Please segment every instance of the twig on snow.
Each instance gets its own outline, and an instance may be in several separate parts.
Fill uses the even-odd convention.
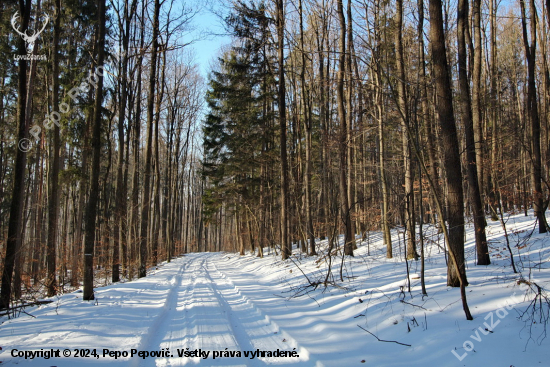
[[[406,304],[416,307],[420,308],[424,310],[428,311],[430,311],[425,308],[421,306],[410,303],[403,300],[400,300],[400,302]]]
[[[376,335],[364,328],[359,325],[357,325],[358,327],[375,337],[378,341],[383,342],[390,342],[395,343],[397,344],[406,346],[411,347],[411,345],[395,341],[393,341],[383,340],[377,337]]]

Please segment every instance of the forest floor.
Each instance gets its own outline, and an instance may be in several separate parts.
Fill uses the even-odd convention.
[[[446,287],[446,263],[442,236],[433,231],[427,231],[426,250],[426,285],[428,296],[422,297],[420,286],[420,261],[409,261],[411,289],[409,293],[401,233],[394,231],[394,259],[386,259],[380,232],[371,232],[367,241],[360,242],[353,258],[335,255],[329,260],[326,241],[319,242],[321,256],[303,257],[296,248],[291,260],[283,261],[272,252],[261,259],[251,255],[242,256],[232,253],[192,253],[151,269],[147,277],[95,289],[96,301],[86,303],[78,291],[51,298],[52,303],[27,309],[16,318],[0,320],[0,360],[7,366],[85,366],[102,364],[112,366],[252,366],[275,365],[322,366],[550,366],[550,340],[547,336],[550,289],[550,234],[539,234],[532,216],[514,215],[505,217],[511,246],[519,273],[513,273],[502,227],[498,222],[490,222],[487,231],[491,252],[491,266],[476,266],[472,227],[468,227],[466,249],[468,279],[467,296],[474,321],[465,320],[459,289]],[[330,262],[332,269],[327,288],[323,285]]]

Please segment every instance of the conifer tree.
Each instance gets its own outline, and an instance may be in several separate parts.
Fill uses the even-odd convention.
[[[273,102],[273,97],[270,93],[273,89],[273,78],[269,71],[270,56],[265,52],[269,37],[269,20],[266,15],[264,4],[259,5],[239,3],[226,21],[232,32],[240,41],[231,48],[220,61],[221,70],[212,74],[207,99],[209,111],[203,127],[204,139],[203,177],[208,183],[203,199],[205,220],[209,222],[223,205],[238,215],[242,214],[245,207],[249,208],[260,202],[261,182],[261,167],[265,166],[267,157],[266,142],[273,134],[272,114],[265,107]]]

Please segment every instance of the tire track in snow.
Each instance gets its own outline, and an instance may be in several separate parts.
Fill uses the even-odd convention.
[[[161,311],[143,336],[138,350],[159,351],[168,348],[173,357],[169,358],[144,359],[133,357],[131,366],[181,366],[185,365],[218,366],[263,366],[267,364],[322,366],[318,361],[311,359],[310,353],[259,309],[251,300],[244,296],[227,275],[219,270],[212,259],[220,254],[189,254],[184,259],[185,263],[180,267],[177,274],[171,278],[171,286]],[[292,351],[295,347],[300,357],[294,358],[244,357],[244,351],[268,351],[281,350]],[[177,349],[184,350],[188,348],[192,351],[198,349],[211,352],[206,360],[200,358],[178,357]],[[242,358],[212,358],[212,351],[225,351],[241,351]]]
[[[267,315],[264,315],[262,311],[247,297],[241,293],[239,289],[226,274],[220,271],[213,262],[207,260],[208,274],[219,296],[225,303],[230,311],[229,316],[233,322],[237,325],[237,329],[244,331],[234,333],[243,338],[242,333],[246,334],[246,340],[251,342],[252,348],[247,350],[271,351],[276,349],[289,351],[294,349],[299,353],[299,358],[274,358],[264,357],[259,359],[268,364],[305,364],[320,367],[324,365],[313,358],[305,347],[300,346],[298,342]],[[212,271],[216,274],[214,282],[211,276]]]
[[[174,357],[170,358],[157,358],[155,361],[157,366],[162,366],[181,365],[181,363],[171,363],[177,355],[176,349],[181,346],[177,342],[180,338],[183,339],[185,335],[189,335],[189,327],[185,308],[186,306],[186,300],[193,299],[194,287],[196,280],[196,269],[193,267],[194,263],[188,263],[186,267],[185,272],[182,276],[182,283],[186,282],[186,288],[178,297],[177,306],[173,309],[168,317],[165,325],[167,330],[163,334],[163,329],[159,330],[155,342],[151,344],[151,350],[157,350],[168,349]]]
[[[164,335],[157,339],[157,347],[159,350],[163,348],[168,348],[173,356],[170,358],[157,358],[155,362],[157,366],[181,366],[189,363],[196,364],[200,364],[202,360],[198,357],[193,358],[187,357],[178,357],[177,349],[188,349],[191,351],[201,348],[203,350],[213,349],[209,340],[215,339],[211,337],[205,337],[205,334],[213,334],[204,320],[208,320],[213,312],[207,311],[210,309],[214,310],[218,308],[209,304],[209,294],[203,291],[204,277],[201,273],[204,260],[195,256],[191,255],[187,258],[189,262],[185,277],[188,281],[186,291],[182,295],[178,303],[180,306],[173,313],[170,318],[169,328]]]
[[[157,337],[150,344],[150,350],[160,350],[168,347],[173,357],[169,358],[159,358],[155,360],[149,359],[140,363],[144,366],[150,366],[153,362],[157,366],[181,366],[189,363],[193,364],[223,366],[246,366],[240,359],[232,358],[222,358],[212,359],[212,352],[207,360],[199,358],[178,357],[177,349],[184,350],[188,348],[192,351],[199,348],[205,351],[223,351],[226,347],[230,350],[239,350],[238,343],[232,330],[230,323],[222,310],[223,306],[216,296],[211,281],[208,277],[204,266],[206,254],[194,254],[186,257],[188,264],[181,281],[187,284],[185,292],[180,292],[177,303],[177,307],[172,309],[166,317],[165,323],[159,326]]]
[[[188,265],[185,261],[178,270],[177,274],[171,277],[169,282],[171,285],[162,307],[162,311],[157,315],[152,323],[148,328],[146,334],[142,335],[139,345],[136,349],[140,351],[151,350],[161,350],[157,348],[156,338],[158,338],[158,333],[162,331],[167,325],[169,318],[167,315],[174,312],[172,311],[177,308],[179,290],[182,285],[182,277]],[[132,359],[131,366],[135,366],[148,365],[147,359],[141,359],[136,356]]]
[[[255,349],[248,335],[244,330],[244,327],[240,321],[232,316],[233,312],[232,308],[224,297],[224,296],[218,289],[218,285],[214,281],[211,276],[209,272],[208,265],[208,260],[205,260],[202,265],[205,272],[206,277],[210,282],[209,284],[224,313],[226,316],[232,332],[237,342],[240,351],[250,351]]]

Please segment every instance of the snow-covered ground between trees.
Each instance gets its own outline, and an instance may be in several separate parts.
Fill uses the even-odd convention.
[[[272,253],[262,259],[249,255],[241,257],[233,253],[200,253],[188,254],[151,270],[146,278],[95,289],[97,302],[81,301],[82,293],[73,293],[51,298],[52,303],[35,308],[28,308],[15,319],[3,318],[0,328],[0,360],[7,366],[84,366],[102,364],[112,366],[178,366],[182,365],[229,366],[295,365],[310,366],[550,366],[550,338],[546,337],[548,306],[545,289],[550,289],[550,235],[539,235],[532,216],[515,215],[506,218],[509,238],[520,275],[512,272],[502,228],[498,222],[489,222],[487,232],[490,243],[492,266],[476,266],[472,227],[468,227],[466,250],[468,279],[467,295],[474,321],[467,321],[462,310],[459,289],[446,287],[446,269],[442,236],[430,231],[426,245],[426,283],[428,296],[423,298],[420,289],[420,261],[410,261],[411,293],[407,290],[407,279],[401,234],[393,231],[394,259],[386,259],[380,232],[370,233],[369,240],[359,244],[355,258],[345,258],[340,279],[341,256],[335,255],[332,260],[334,273],[329,286],[309,286],[304,273],[311,283],[323,282],[327,271],[326,240],[319,243],[324,255],[316,257],[300,256],[296,249],[291,260],[283,262]],[[542,287],[534,313],[531,302],[537,295],[537,285]]]

